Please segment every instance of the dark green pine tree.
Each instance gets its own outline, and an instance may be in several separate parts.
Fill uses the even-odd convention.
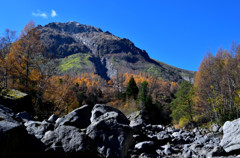
[[[186,118],[190,121],[193,121],[193,98],[194,90],[193,85],[189,82],[185,81],[181,83],[179,89],[175,95],[176,99],[173,100],[171,104],[171,108],[172,112],[171,116],[174,120],[178,122],[181,118]]]
[[[148,82],[144,81],[140,84],[140,89],[138,99],[140,102],[140,103],[143,107],[147,106],[151,106],[152,102],[151,100],[151,96],[148,95],[148,91],[147,86],[148,86]]]
[[[127,99],[131,98],[132,96],[135,100],[137,98],[139,90],[133,77],[131,77],[128,83],[128,86],[126,91],[126,95]]]
[[[153,124],[163,123],[164,122],[160,122],[163,120],[161,116],[162,109],[161,108],[160,104],[154,103],[156,104],[153,104],[151,95],[149,93],[148,86],[148,82],[144,81],[140,84],[138,99],[138,103],[140,107],[139,107],[142,111],[143,109],[143,115],[144,115],[146,120]]]

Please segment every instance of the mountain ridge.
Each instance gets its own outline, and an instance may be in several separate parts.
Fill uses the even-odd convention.
[[[84,67],[88,72],[92,72],[97,74],[103,78],[109,80],[118,73],[123,73],[127,72],[132,73],[138,73],[143,72],[148,74],[157,76],[169,81],[180,82],[184,80],[192,81],[193,79],[194,73],[190,71],[175,68],[163,63],[150,58],[147,52],[135,46],[133,42],[128,39],[118,37],[112,34],[108,31],[104,32],[99,28],[93,26],[80,24],[76,22],[72,22],[62,23],[54,22],[46,25],[37,27],[41,34],[41,39],[43,44],[46,48],[46,53],[54,58],[60,60],[60,67],[64,60],[68,60],[74,57],[71,55],[78,54],[82,54],[77,57],[84,56],[88,56],[88,58],[83,58],[90,64],[88,65],[81,64],[81,59],[80,57],[78,63],[83,66],[77,66],[77,62],[75,60],[75,67],[73,64],[71,67],[66,73],[70,73],[74,70],[80,72],[84,72],[85,70],[79,67]],[[65,73],[60,70],[60,73],[64,74]],[[182,76],[183,73],[187,77]]]

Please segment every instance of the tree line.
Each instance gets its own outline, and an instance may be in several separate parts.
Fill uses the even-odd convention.
[[[179,90],[175,95],[176,99],[171,103],[172,115],[173,118],[177,124],[185,122],[193,121],[201,123],[208,123],[206,122],[222,124],[226,121],[235,119],[239,118],[240,92],[240,45],[233,44],[230,50],[225,50],[221,48],[214,54],[210,52],[207,53],[202,61],[196,74],[194,80],[194,84],[187,83],[185,82],[181,84]]]

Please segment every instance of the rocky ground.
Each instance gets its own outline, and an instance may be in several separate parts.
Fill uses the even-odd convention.
[[[225,123],[221,128],[216,125],[212,126],[212,131],[196,128],[192,130],[176,129],[159,125],[147,124],[142,118],[141,112],[136,112],[127,117],[117,109],[108,106],[97,104],[93,108],[87,105],[81,107],[63,117],[59,118],[53,115],[47,120],[41,122],[33,120],[29,114],[25,112],[15,114],[9,109],[0,105],[0,158],[31,158],[43,158],[47,157],[56,158],[95,157],[122,158],[142,158],[175,157],[193,158],[216,157],[237,157],[240,152],[240,119]]]

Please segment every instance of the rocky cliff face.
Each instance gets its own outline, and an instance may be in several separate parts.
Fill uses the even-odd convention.
[[[124,38],[120,38],[115,36],[109,32],[104,32],[100,29],[92,26],[84,25],[80,24],[76,22],[69,22],[67,23],[51,23],[47,25],[43,26],[38,26],[38,29],[41,33],[41,38],[46,49],[46,54],[59,59],[61,62],[62,58],[67,58],[74,54],[80,54],[89,57],[85,60],[90,63],[87,65],[81,63],[83,59],[78,59],[79,65],[82,64],[81,68],[78,68],[79,72],[89,71],[96,73],[105,79],[109,79],[116,75],[117,72],[123,73],[127,72],[131,73],[142,72],[148,73],[152,75],[156,75],[166,80],[177,81],[181,81],[187,78],[180,73],[173,68],[171,69],[167,66],[163,64],[150,59],[148,55],[145,51],[138,48],[129,40]],[[69,73],[74,70],[76,71],[76,66],[72,65],[67,71]],[[186,75],[193,79],[193,72],[186,71]]]

